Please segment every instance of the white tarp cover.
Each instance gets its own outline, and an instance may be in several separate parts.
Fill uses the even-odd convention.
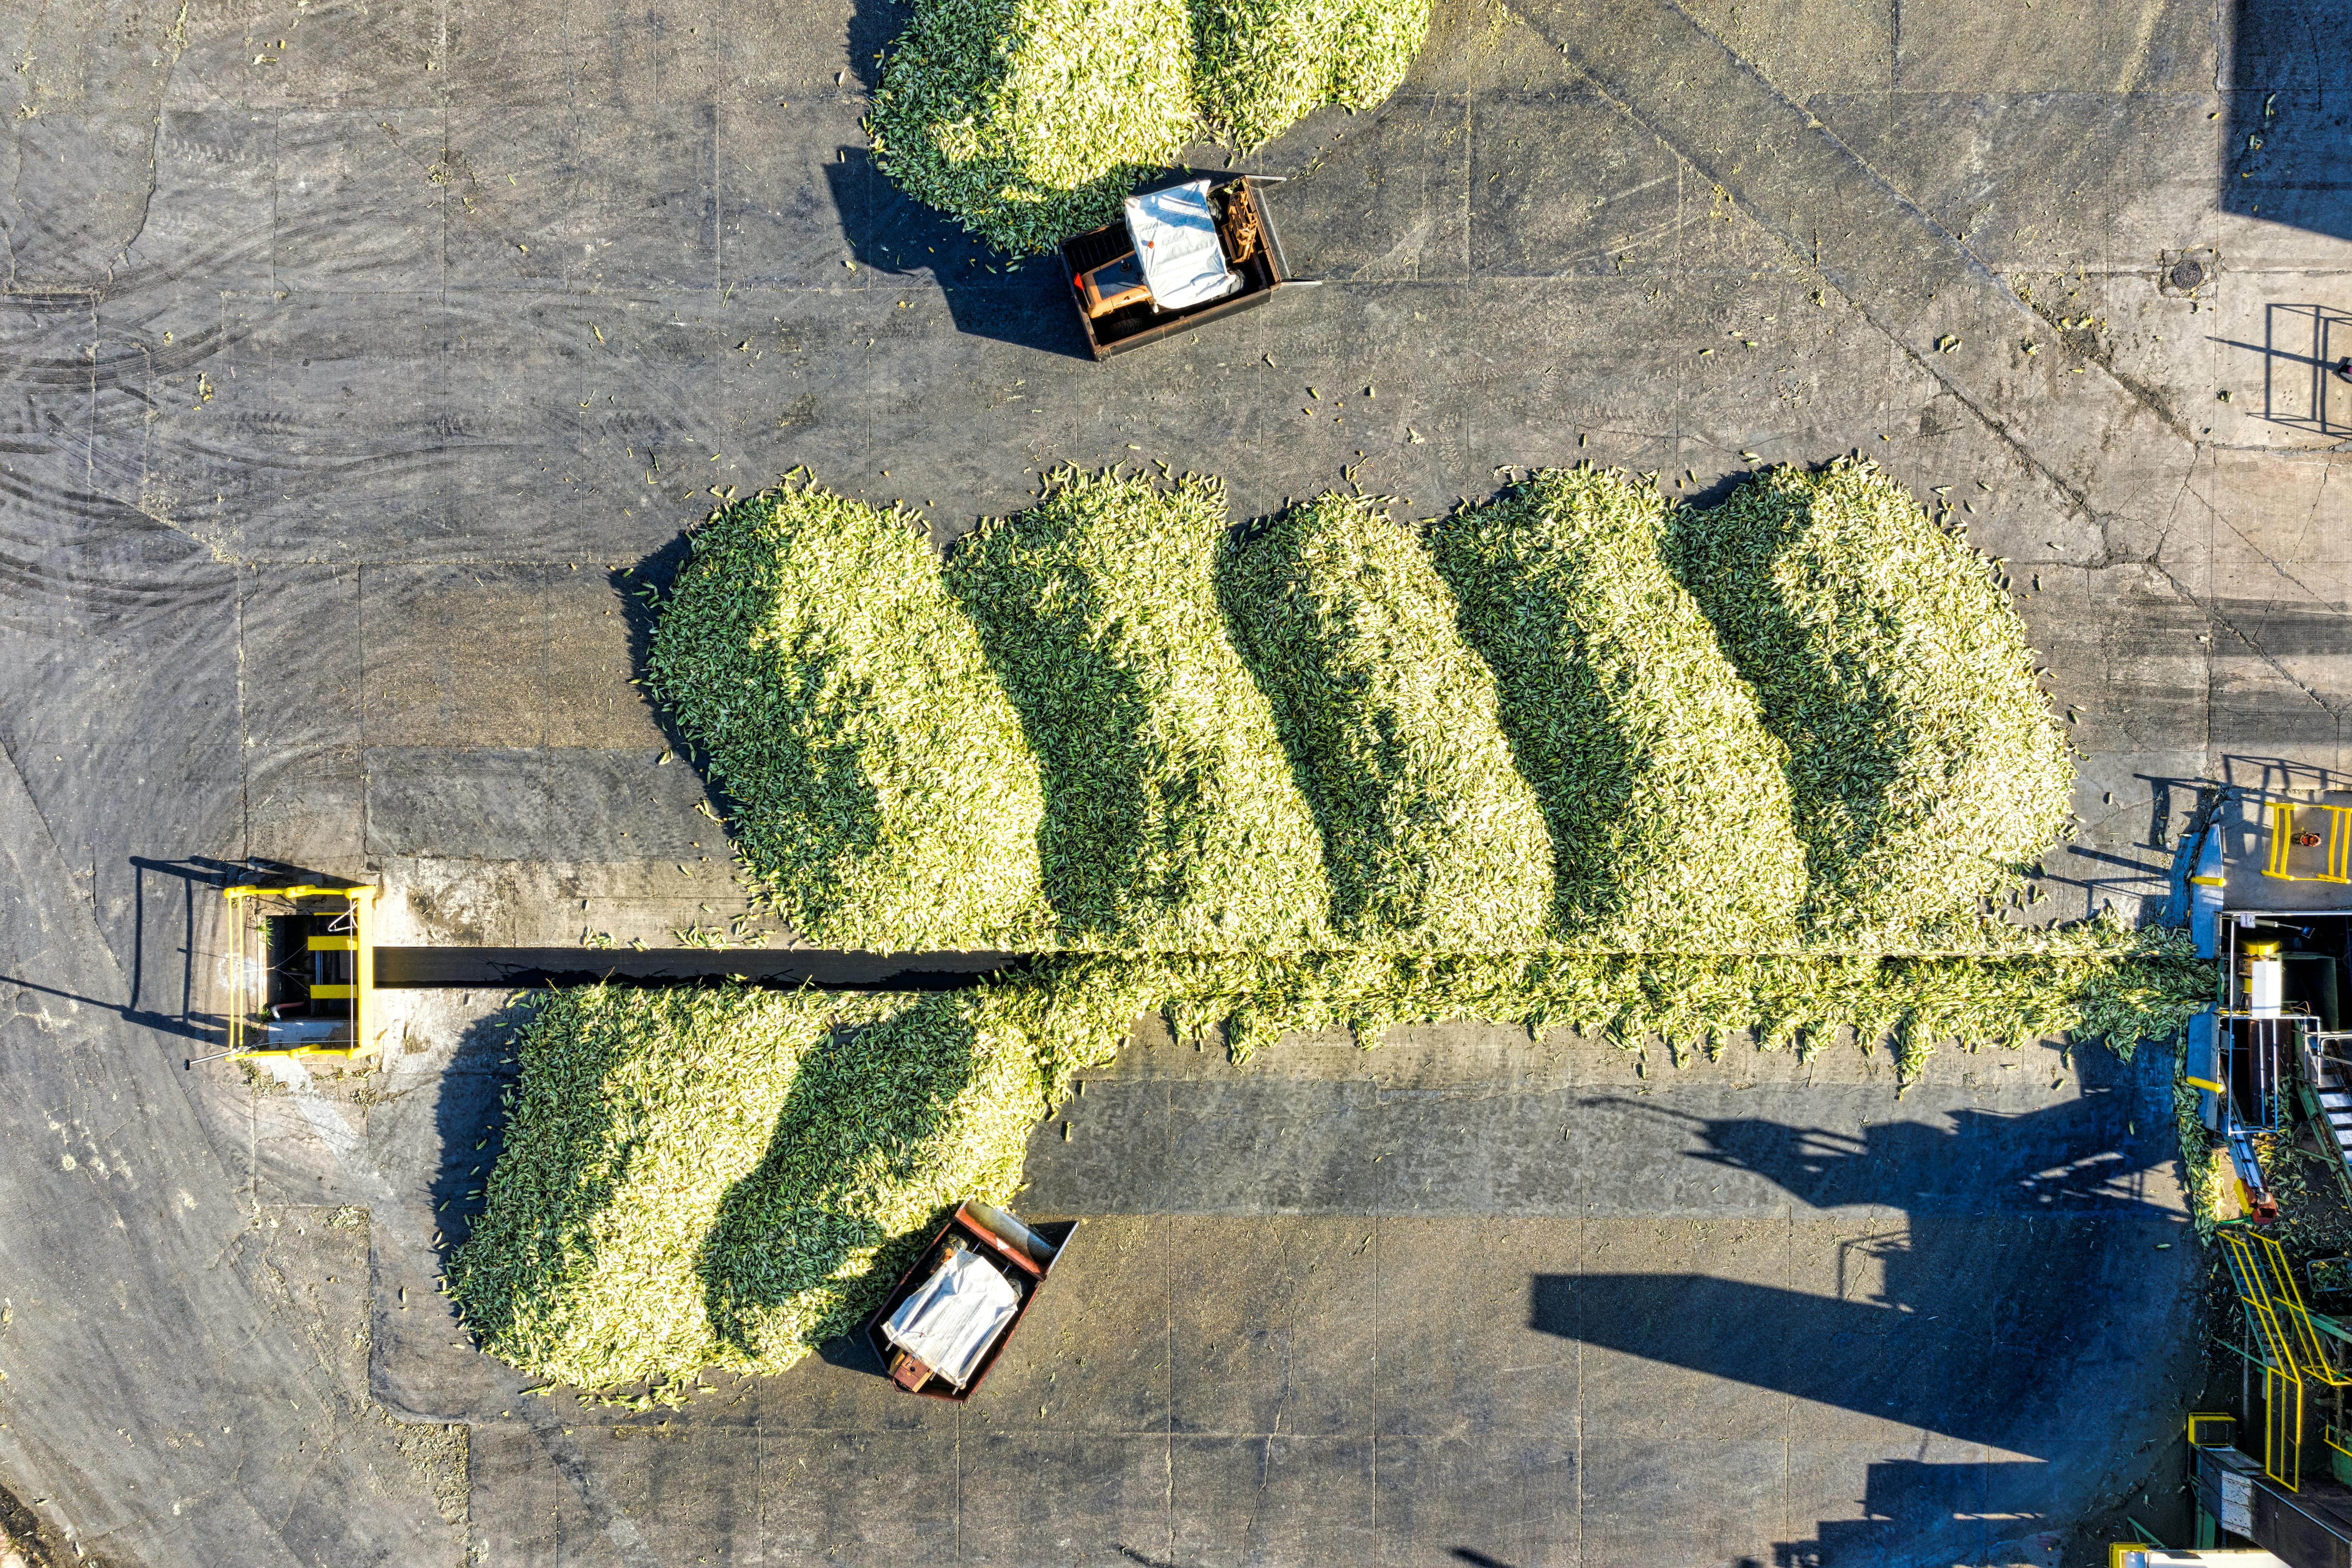
[[[886,1337],[961,1389],[967,1384],[977,1363],[1016,1311],[1019,1298],[1009,1280],[975,1252],[968,1249],[952,1254],[902,1305],[885,1327]]]
[[[1242,278],[1227,267],[1208,198],[1210,181],[1204,179],[1126,199],[1126,218],[1151,297],[1164,309],[1180,309],[1222,298],[1242,287]]]

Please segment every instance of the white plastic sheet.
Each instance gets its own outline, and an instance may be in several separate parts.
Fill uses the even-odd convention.
[[[1242,279],[1227,267],[1208,197],[1210,181],[1202,179],[1125,200],[1126,220],[1153,300],[1164,309],[1178,309],[1222,298],[1242,287]]]
[[[1019,1297],[1009,1281],[977,1253],[968,1249],[952,1254],[900,1307],[885,1327],[886,1337],[961,1389],[969,1380],[975,1366],[1017,1310]]]

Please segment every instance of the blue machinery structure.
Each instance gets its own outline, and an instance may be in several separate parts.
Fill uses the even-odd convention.
[[[2230,1162],[2218,1236],[2240,1311],[2240,1336],[2227,1346],[2244,1359],[2248,1426],[2260,1426],[2259,1460],[2239,1448],[2233,1417],[2197,1415],[2188,1424],[2197,1499],[2198,1546],[2185,1551],[2126,1543],[2110,1553],[2116,1568],[2230,1562],[2246,1568],[2352,1568],[2352,1437],[2344,1414],[2344,1391],[2352,1385],[2352,1324],[2315,1310],[2287,1253],[2264,1228],[2279,1213],[2258,1159],[2257,1142],[2287,1133],[2300,1112],[2352,1198],[2352,1031],[2346,1029],[2346,995],[2352,990],[2352,793],[2293,795],[2229,789],[2213,801],[2201,832],[2187,847],[2186,910],[2200,955],[2221,961],[2218,1003],[2193,1022],[2182,1069],[2215,1150]]]

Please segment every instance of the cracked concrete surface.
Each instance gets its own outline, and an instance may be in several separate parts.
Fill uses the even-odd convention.
[[[1327,287],[1110,366],[1083,361],[1051,267],[988,256],[873,173],[857,128],[873,57],[904,17],[879,1],[41,0],[0,13],[6,270],[0,311],[0,1068],[12,1088],[0,1152],[0,1480],[58,1541],[114,1563],[710,1561],[1434,1562],[2045,1561],[2044,1525],[2093,1562],[2101,1510],[2159,1476],[2189,1343],[2185,1250],[2163,1253],[2151,1320],[2056,1352],[2028,1421],[2003,1426],[1948,1390],[2023,1333],[2059,1345],[2077,1325],[2034,1315],[2061,1272],[2120,1280],[2175,1223],[2149,1078],[1952,1058],[1901,1108],[1858,1056],[1796,1083],[1772,1061],[1688,1071],[1444,1032],[1375,1062],[1307,1040],[1253,1077],[1143,1040],[1036,1146],[1033,1203],[1088,1218],[1088,1241],[996,1401],[964,1423],[877,1395],[868,1372],[820,1363],[664,1423],[543,1399],[454,1343],[432,1281],[496,1133],[496,997],[405,998],[383,1009],[381,1072],[299,1082],[181,1066],[214,999],[219,935],[205,863],[257,855],[392,885],[388,928],[434,941],[648,940],[740,911],[701,788],[628,682],[644,626],[631,589],[671,570],[682,525],[797,463],[840,488],[927,507],[940,540],[1021,504],[1047,464],[1150,460],[1224,474],[1241,516],[1355,476],[1423,516],[1492,488],[1497,468],[1594,458],[1705,496],[1759,462],[1874,456],[2002,555],[2080,748],[2082,831],[2045,868],[2064,913],[2157,895],[2196,779],[2317,783],[2346,766],[2352,436],[2352,209],[2343,0],[1448,0],[1410,81],[1375,113],[1321,113],[1263,152],[1293,259]],[[1862,1179],[1825,1191],[1734,1136],[1859,1149],[1853,1170],[1896,1173],[1982,1138],[1934,1195]],[[2131,1201],[2090,1182],[2034,1201],[2009,1160],[2055,1124],[2082,1160],[2113,1154]],[[1824,1366],[1892,1379],[1898,1345],[1924,1370],[1888,1416]],[[1748,1333],[1661,1342],[1677,1290]],[[1586,1322],[1558,1280],[1609,1278],[1622,1311]],[[1638,1097],[1691,1133],[1680,1142],[1610,1106]],[[1365,1327],[1339,1306],[1351,1280],[1384,1301]],[[1820,1366],[1772,1364],[1773,1344],[1803,1334]]]

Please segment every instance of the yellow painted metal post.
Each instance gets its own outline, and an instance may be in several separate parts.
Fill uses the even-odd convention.
[[[373,984],[369,921],[378,892],[373,886],[320,886],[306,884],[280,887],[244,884],[222,889],[233,910],[228,1057],[235,1059],[267,1052],[295,1057],[364,1058],[373,1053],[366,1031],[366,1006]],[[332,999],[340,996],[351,1001],[351,1037],[343,1046],[248,1046],[246,1021],[251,975],[248,965],[251,915],[242,905],[254,898],[278,898],[291,902],[308,898],[341,898],[346,901],[352,918],[352,983],[348,987],[320,987],[313,993]],[[326,939],[312,939],[314,947]]]
[[[2303,1421],[2302,1380],[2297,1377],[2266,1367],[2264,1380],[2265,1424],[2265,1474],[2291,1491],[2299,1490],[2300,1469],[2300,1439]]]

